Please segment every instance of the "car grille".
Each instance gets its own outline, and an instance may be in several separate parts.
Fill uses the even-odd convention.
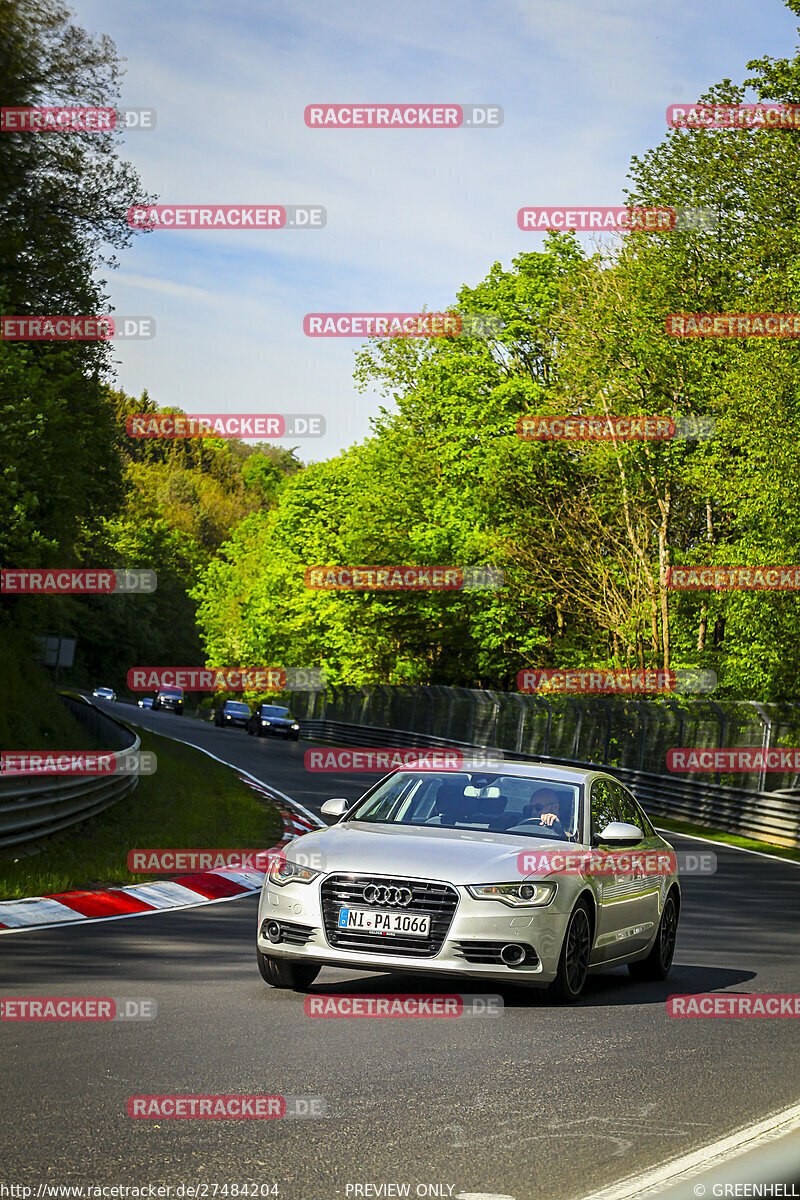
[[[464,957],[467,962],[474,964],[508,966],[501,959],[500,952],[503,946],[510,942],[500,942],[469,940],[455,942],[456,953]],[[526,946],[526,956],[524,962],[519,966],[538,966],[540,961],[533,947]],[[516,968],[507,968],[512,970]]]
[[[333,875],[326,879],[321,886],[322,914],[327,941],[335,948],[417,957],[431,957],[439,952],[452,922],[459,899],[456,889],[446,884],[397,877],[360,875]],[[341,906],[375,908],[385,911],[426,914],[431,916],[430,937],[426,939],[400,936],[385,937],[378,933],[337,929],[338,911]],[[363,898],[364,887],[370,883],[407,888],[412,891],[412,900],[410,904],[399,909],[389,906],[367,905]]]

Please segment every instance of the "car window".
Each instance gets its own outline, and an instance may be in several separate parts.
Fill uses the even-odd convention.
[[[567,840],[575,837],[580,810],[581,788],[577,785],[527,777],[522,778],[495,772],[474,772],[456,775],[449,773],[405,774],[388,780],[356,807],[349,819],[412,825],[435,825],[441,828],[483,830],[520,836]],[[555,822],[543,823],[540,816],[551,812],[559,819]]]
[[[397,814],[402,810],[407,811],[409,801],[418,789],[422,781],[417,778],[400,775],[393,780],[384,788],[381,788],[369,805],[369,819],[377,822],[392,821],[397,820]]]
[[[228,701],[225,704],[225,709],[230,712],[239,715],[249,714],[250,710],[248,705],[244,703]]]
[[[638,826],[642,828],[640,811],[634,799],[619,781],[613,781],[610,785],[619,814],[619,819],[626,823]]]
[[[637,825],[644,831],[647,836],[654,836],[654,831],[652,825],[633,795],[628,790],[625,786],[616,780],[612,786],[619,809],[622,814],[622,821]]]
[[[594,840],[609,823],[622,820],[611,785],[611,781],[603,779],[595,779],[592,785],[591,794],[591,835]]]

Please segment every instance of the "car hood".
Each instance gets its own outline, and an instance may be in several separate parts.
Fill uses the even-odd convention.
[[[481,831],[402,827],[346,822],[296,838],[286,849],[287,858],[327,873],[343,871],[357,873],[415,877],[444,880],[457,884],[507,882],[521,878],[517,860],[521,851],[577,849],[575,845],[548,838],[527,837]]]

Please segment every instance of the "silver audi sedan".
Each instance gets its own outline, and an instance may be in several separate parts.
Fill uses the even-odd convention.
[[[272,986],[305,990],[325,965],[370,971],[427,973],[546,988],[554,1002],[577,1000],[590,973],[625,964],[635,979],[663,980],[673,959],[681,899],[674,852],[656,832],[631,792],[608,773],[510,761],[492,769],[443,771],[403,768],[384,778],[351,806],[344,799],[327,800],[321,811],[338,819],[334,825],[293,840],[265,876],[258,911],[257,958],[262,977]]]

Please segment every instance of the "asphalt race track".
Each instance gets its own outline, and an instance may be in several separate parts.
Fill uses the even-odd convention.
[[[266,987],[255,962],[256,897],[154,916],[30,932],[0,938],[2,995],[81,995],[153,997],[159,1010],[151,1022],[2,1022],[4,1177],[19,1183],[280,1184],[280,1197],[319,1200],[382,1194],[353,1190],[354,1185],[440,1185],[428,1195],[497,1194],[524,1200],[578,1197],[700,1146],[798,1101],[800,1033],[795,1020],[671,1019],[664,1009],[668,994],[715,991],[800,992],[800,867],[716,846],[718,874],[685,877],[676,963],[666,985],[633,984],[623,968],[592,979],[584,998],[574,1007],[547,1007],[532,993],[508,987],[499,1018],[443,1020],[306,1018],[303,996]],[[122,705],[108,708],[151,729],[180,736],[253,773],[316,812],[328,796],[357,797],[374,777],[307,774],[302,763],[309,743],[263,740],[170,714],[141,712]],[[324,1096],[328,1118],[257,1121],[131,1120],[125,1106],[130,1095],[179,1093]],[[433,992],[447,990],[435,981],[324,969],[311,992]],[[484,986],[465,980],[460,991],[481,992]],[[700,847],[675,837],[676,848]]]

